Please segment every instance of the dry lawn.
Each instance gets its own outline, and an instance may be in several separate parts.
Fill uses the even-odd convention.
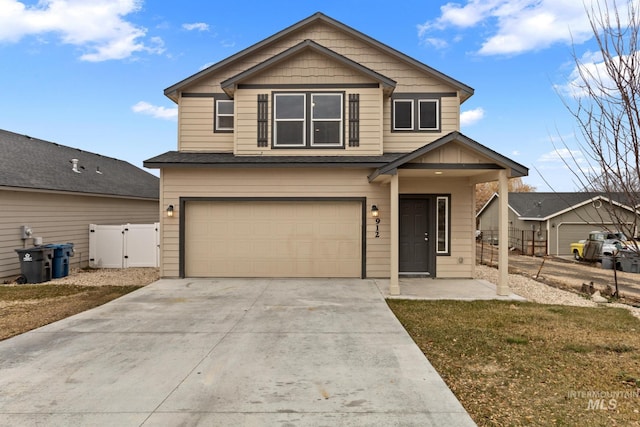
[[[389,300],[388,304],[421,349],[479,426],[510,425],[569,426],[640,425],[640,321],[623,309],[577,307],[496,301],[413,301]]]
[[[105,303],[148,284],[158,279],[158,270],[154,268],[136,268],[123,270],[117,269],[110,270],[90,269],[73,271],[67,277],[39,284],[16,285],[12,284],[0,285],[0,340],[8,338],[62,319]]]

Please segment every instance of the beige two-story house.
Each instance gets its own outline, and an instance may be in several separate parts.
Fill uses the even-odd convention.
[[[145,161],[145,167],[160,169],[162,222],[161,275],[165,277],[319,277],[390,278],[391,293],[399,293],[398,276],[405,275],[439,278],[473,278],[475,246],[474,184],[498,179],[506,190],[507,178],[527,175],[528,169],[460,133],[460,107],[474,92],[470,87],[319,12],[242,51],[166,89],[165,94],[179,106],[178,149]]]

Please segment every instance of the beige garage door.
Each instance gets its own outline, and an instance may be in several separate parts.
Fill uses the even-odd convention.
[[[324,201],[320,202],[264,201],[196,201],[185,203],[185,274],[189,277],[360,277],[362,261],[361,222],[361,202]]]

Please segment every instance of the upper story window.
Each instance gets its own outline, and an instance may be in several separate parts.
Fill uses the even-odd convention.
[[[215,100],[215,132],[232,132],[234,129],[234,100]]]
[[[423,98],[419,93],[415,95],[400,95],[400,97],[392,99],[392,131],[411,131],[415,132],[422,131],[440,131],[440,99]]]
[[[414,130],[414,100],[393,100],[394,117],[393,128],[395,130]]]
[[[306,93],[274,93],[274,123],[273,146],[278,147],[344,147],[343,135],[344,105],[342,93]]]

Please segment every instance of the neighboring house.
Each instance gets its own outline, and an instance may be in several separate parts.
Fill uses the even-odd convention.
[[[607,229],[615,229],[618,222],[612,219],[608,209],[614,209],[618,218],[625,218],[625,222],[631,225],[638,223],[634,216],[634,210],[621,202],[623,194],[613,195],[611,205],[608,197],[601,193],[589,192],[525,192],[521,193],[509,193],[508,200],[509,209],[508,224],[513,245],[517,245],[516,241],[524,236],[524,247],[530,247],[532,239],[547,242],[546,253],[550,255],[571,255],[570,244],[586,238],[591,231]],[[477,225],[486,240],[496,234],[499,228],[498,215],[499,195],[494,194],[477,214]]]
[[[444,278],[473,278],[475,249],[474,184],[498,179],[506,190],[507,178],[526,176],[528,169],[460,133],[460,105],[474,93],[470,87],[319,12],[250,47],[166,89],[164,94],[179,105],[178,149],[144,161],[145,167],[161,169],[161,207],[173,209],[173,217],[162,216],[161,275],[167,277],[323,277],[390,278],[390,291],[397,294],[399,274]]]
[[[41,237],[43,244],[70,242],[74,244],[75,256],[69,260],[71,266],[88,266],[89,248],[89,224],[158,223],[159,178],[126,162],[119,160],[6,131],[0,129],[0,227],[0,278],[8,278],[20,274],[20,264],[16,249],[34,246],[34,237]],[[31,238],[23,239],[22,226],[27,226],[32,232]]]

